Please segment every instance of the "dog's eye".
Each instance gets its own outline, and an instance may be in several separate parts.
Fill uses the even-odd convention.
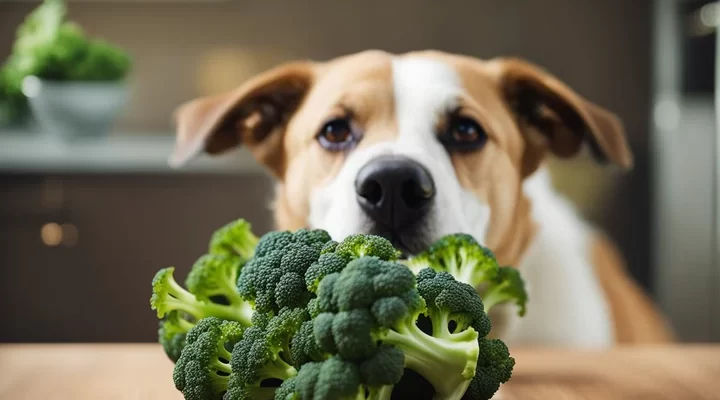
[[[356,136],[351,121],[345,118],[338,118],[327,122],[321,129],[317,136],[317,139],[321,146],[332,151],[340,151],[348,149],[356,143]]]
[[[449,150],[462,151],[468,151],[475,150],[483,146],[487,139],[486,131],[474,120],[470,118],[461,116],[452,116],[448,123],[446,132],[440,135],[440,140]]]

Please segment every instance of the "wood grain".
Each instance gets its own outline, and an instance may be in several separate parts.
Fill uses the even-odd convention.
[[[720,346],[707,345],[618,348],[608,352],[580,352],[553,350],[514,350],[517,364],[512,381],[502,388],[502,400],[553,400],[638,399],[709,400],[720,399]],[[59,400],[96,399],[119,400],[181,400],[182,396],[174,390],[171,377],[172,364],[164,355],[160,347],[154,344],[117,344],[33,345],[0,345],[0,400]]]

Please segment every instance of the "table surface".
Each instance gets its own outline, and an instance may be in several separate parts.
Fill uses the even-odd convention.
[[[514,350],[517,364],[513,378],[502,390],[502,400],[565,399],[591,400],[596,399],[671,399],[675,400],[720,399],[720,346],[693,345],[668,347],[619,348],[606,352],[577,352],[561,350]],[[182,396],[174,389],[171,378],[172,364],[165,356],[160,347],[154,344],[30,344],[26,345],[0,345],[0,399],[24,400],[81,399],[126,399],[181,400]]]

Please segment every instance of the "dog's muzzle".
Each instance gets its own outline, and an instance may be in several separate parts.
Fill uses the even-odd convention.
[[[357,174],[355,185],[358,203],[363,210],[372,220],[375,225],[373,231],[378,234],[394,237],[407,235],[409,230],[416,228],[423,223],[432,206],[436,192],[434,182],[431,175],[427,169],[419,163],[407,157],[391,155],[378,157],[368,162]]]

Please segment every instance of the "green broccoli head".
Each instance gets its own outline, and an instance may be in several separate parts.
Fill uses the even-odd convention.
[[[325,352],[337,353],[346,360],[362,360],[376,352],[377,344],[373,337],[373,332],[393,325],[401,318],[411,318],[420,313],[424,305],[419,296],[413,297],[411,293],[416,292],[415,279],[410,270],[400,264],[384,261],[376,257],[364,257],[352,260],[342,272],[329,275],[321,282],[318,293],[318,308],[321,313],[314,319],[317,342]]]
[[[314,332],[314,325],[312,320],[307,320],[302,323],[299,329],[293,337],[290,346],[292,365],[298,368],[307,363],[313,361],[321,361],[325,359],[328,353],[324,352],[319,346],[315,339]]]
[[[321,312],[313,320],[314,335],[321,350],[329,354],[335,354],[345,361],[362,365],[361,384],[373,383],[376,387],[397,385],[405,367],[416,371],[431,383],[440,397],[459,400],[475,374],[478,354],[478,333],[472,326],[477,326],[485,331],[484,313],[478,295],[473,291],[475,299],[467,299],[466,287],[446,283],[431,300],[433,308],[439,301],[448,316],[445,329],[437,329],[438,335],[425,334],[417,325],[420,314],[429,312],[412,272],[402,264],[382,260],[376,257],[363,257],[351,261],[341,272],[330,274],[321,281],[318,290],[318,304]],[[399,351],[404,357],[398,357],[396,353],[380,353],[389,347]],[[451,332],[447,326],[451,320],[460,322]],[[467,310],[461,307],[460,300],[470,300]]]
[[[321,249],[330,239],[326,232],[321,230],[308,230],[302,229],[293,233],[287,232],[272,232],[263,236],[257,245],[255,255],[242,269],[237,285],[239,293],[246,299],[255,303],[256,309],[260,312],[277,312],[282,308],[287,307],[292,308],[305,307],[313,296],[308,290],[305,281],[305,274],[309,267],[319,259]]]
[[[455,280],[452,275],[446,272],[438,272],[426,267],[417,274],[417,286],[420,294],[427,303],[427,313],[432,322],[434,336],[448,337],[458,332],[466,331],[468,327],[472,327],[479,337],[486,337],[491,329],[491,322],[484,310],[484,305],[479,295],[471,285]]]
[[[365,234],[355,234],[347,237],[336,246],[334,252],[339,255],[345,257],[348,261],[354,259],[369,256],[376,257],[385,261],[394,261],[399,258],[400,252],[386,239],[380,236]]]
[[[312,293],[317,293],[318,286],[324,277],[330,274],[341,271],[347,264],[348,260],[344,257],[333,252],[326,252],[328,253],[321,254],[318,260],[309,267],[305,274],[305,283],[308,291]]]
[[[425,268],[431,268],[440,272],[448,272],[458,281],[469,284],[475,288],[496,278],[498,271],[498,265],[494,255],[489,249],[482,246],[471,236],[466,234],[450,234],[442,237],[430,246],[427,250],[407,260],[407,265],[416,273]]]
[[[310,362],[302,366],[297,375],[288,385],[294,389],[293,393],[289,395],[289,389],[281,394],[285,397],[277,397],[275,399],[290,400],[334,399],[341,400],[360,400],[364,399],[381,400],[390,400],[391,388],[384,386],[369,386],[363,383],[362,371],[358,364],[344,360],[337,355],[321,362]]]
[[[468,388],[465,397],[468,400],[488,400],[492,398],[502,384],[510,380],[515,363],[514,358],[510,356],[508,348],[501,340],[495,339],[481,339],[479,342],[480,355],[478,359],[476,374]]]
[[[517,269],[510,267],[500,267],[498,275],[485,289],[482,296],[486,311],[487,313],[496,305],[510,302],[514,302],[518,309],[518,316],[524,316],[526,312],[526,306],[528,299],[528,295],[525,287],[525,283]]]
[[[300,229],[294,232],[286,231],[275,231],[267,233],[261,237],[256,247],[255,252],[256,256],[262,257],[273,251],[281,250],[291,243],[299,243],[318,248],[320,251],[325,244],[331,241],[329,234],[323,230],[314,230]]]
[[[167,356],[174,362],[178,360],[185,345],[186,337],[187,332],[195,325],[189,321],[178,312],[172,312],[167,315],[159,322],[158,337],[158,341],[162,346]]]
[[[238,383],[246,390],[254,390],[262,387],[264,381],[271,380],[278,380],[283,381],[294,377],[298,371],[292,365],[292,354],[290,347],[294,336],[300,329],[303,323],[309,320],[309,315],[305,308],[284,308],[276,316],[266,313],[256,313],[253,317],[253,325],[245,330],[243,337],[233,349],[231,361],[232,370],[238,377]]]
[[[213,233],[209,245],[209,253],[213,254],[229,256],[238,258],[243,262],[251,258],[255,252],[255,248],[258,244],[259,238],[255,236],[252,230],[252,225],[247,221],[243,219],[238,219],[225,225]]]
[[[187,277],[185,284],[189,291],[196,296],[199,300],[207,302],[215,299],[222,298],[226,302],[234,306],[241,307],[250,307],[250,305],[244,301],[237,291],[237,281],[242,264],[241,260],[235,257],[225,255],[213,254],[205,254],[196,261]]]
[[[220,400],[227,390],[232,371],[229,361],[231,357],[230,349],[241,340],[243,333],[243,325],[233,321],[226,321],[213,317],[209,317],[201,320],[188,332],[185,347],[174,368],[173,375],[174,384],[187,400]]]

